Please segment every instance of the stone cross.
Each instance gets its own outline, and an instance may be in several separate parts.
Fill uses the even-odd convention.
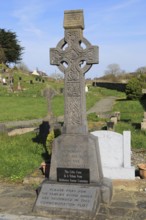
[[[65,11],[64,16],[64,21],[65,37],[57,44],[56,48],[50,48],[50,63],[53,65],[57,65],[60,71],[64,72],[65,76],[65,101],[64,124],[64,130],[63,128],[64,133],[78,133],[83,134],[87,133],[88,129],[87,127],[86,112],[85,86],[85,79],[84,74],[91,68],[92,64],[98,63],[98,46],[92,46],[88,40],[83,37],[84,22],[83,11],[81,10],[74,10],[70,11]]]

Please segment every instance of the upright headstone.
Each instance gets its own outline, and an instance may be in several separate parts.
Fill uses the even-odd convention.
[[[135,169],[131,164],[131,132],[129,131],[125,131],[121,134],[116,132],[103,130],[98,131],[91,132],[91,133],[98,138],[102,165],[103,171],[104,176],[113,179],[135,179]]]
[[[43,184],[38,198],[36,202],[34,210],[37,212],[47,213],[64,217],[72,218],[75,219],[78,215],[78,220],[81,216],[85,219],[93,219],[93,217],[98,210],[101,202],[107,203],[111,200],[112,192],[112,185],[110,180],[103,177],[98,141],[96,137],[88,133],[86,114],[85,85],[85,81],[84,74],[91,68],[92,64],[98,63],[98,46],[92,46],[83,36],[84,23],[83,12],[82,10],[64,11],[64,21],[65,37],[58,43],[56,48],[50,49],[50,61],[52,65],[57,65],[60,70],[65,73],[65,87],[64,91],[65,101],[65,107],[63,133],[62,135],[55,139],[53,147],[49,180]]]

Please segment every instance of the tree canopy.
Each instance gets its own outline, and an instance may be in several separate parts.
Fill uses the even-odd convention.
[[[9,30],[7,31],[4,29],[0,29],[0,63],[8,64],[12,63],[16,63],[21,60],[22,50],[23,52],[24,48],[20,46],[20,43],[17,38],[16,33]]]
[[[111,74],[115,76],[117,76],[126,72],[122,70],[121,69],[119,65],[114,63],[115,64],[110,64],[107,66],[107,70],[105,71],[105,75],[110,75],[108,74],[112,75]]]
[[[135,77],[131,79],[130,79],[126,87],[125,94],[126,92],[127,99],[133,100],[140,99],[142,96],[142,86],[139,80]]]

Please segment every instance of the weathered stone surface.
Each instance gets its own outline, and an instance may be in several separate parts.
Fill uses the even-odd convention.
[[[75,212],[76,211],[79,215],[82,214],[82,216],[85,210],[95,214],[95,213],[97,209],[97,205],[99,206],[98,200],[99,201],[100,199],[101,194],[100,193],[100,188],[98,188],[94,186],[86,186],[82,185],[82,186],[78,185],[57,184],[51,184],[47,182],[42,185],[42,187],[40,193],[39,198],[36,203],[35,209],[40,209],[43,207],[47,208],[47,212],[51,213],[50,212],[58,209],[62,209],[62,211],[66,212],[71,211]]]
[[[81,10],[68,10],[70,11],[65,11],[64,14],[64,27],[65,29],[78,28],[84,29],[84,22],[83,11]]]
[[[90,171],[90,183],[99,183],[101,182],[103,178],[100,160],[98,157],[99,154],[97,146],[98,145],[97,140],[93,135],[80,135],[64,134],[57,138],[54,143],[52,155],[52,159],[50,173],[49,179],[53,181],[57,181],[57,167],[66,168],[80,168],[89,169]]]
[[[25,186],[21,184],[12,184],[4,182],[0,182],[0,219],[3,220],[37,220],[35,219],[42,220],[61,220],[62,218],[53,216],[47,213],[44,218],[43,215],[36,216],[36,215],[32,210],[36,197],[36,193],[34,187],[30,187],[29,185]],[[145,202],[145,198],[146,192],[140,192],[137,190],[141,187],[142,181],[145,186],[146,182],[145,180],[141,180],[138,187],[132,191],[129,191],[130,187],[128,186],[126,190],[122,189],[116,190],[116,185],[114,189],[114,194],[112,199],[112,203],[108,204],[101,204],[100,209],[96,214],[96,216],[92,220],[118,220],[146,220],[146,209],[136,205],[141,201]],[[128,211],[128,213],[124,216],[119,215],[118,211],[120,207]],[[63,218],[69,220],[83,220],[85,217],[80,217],[76,215],[69,218]],[[127,202],[132,205],[127,206],[125,205]],[[135,184],[135,181],[130,181],[131,183]],[[121,181],[121,185],[124,184],[124,181]],[[114,211],[110,212],[111,208],[113,210],[114,207]],[[114,214],[115,215],[111,215],[111,213]]]
[[[85,89],[85,80],[84,75],[91,67],[93,63],[98,63],[98,46],[92,46],[88,40],[84,38],[82,33],[83,25],[82,19],[83,17],[83,13],[81,10],[77,11],[69,11],[65,12],[65,37],[58,43],[56,48],[50,48],[50,63],[53,65],[57,65],[60,70],[65,74],[65,88],[64,92],[65,96],[65,106],[64,129],[64,133],[74,133],[78,134],[79,133],[84,134],[82,133],[87,133],[88,129],[87,128],[86,112]],[[73,28],[68,28],[67,21]],[[85,49],[81,46],[81,42],[86,47]],[[74,22],[77,22],[78,29],[75,24],[73,27]],[[76,15],[80,19],[76,21]],[[69,16],[69,22],[67,19]],[[82,62],[84,64],[82,67]]]

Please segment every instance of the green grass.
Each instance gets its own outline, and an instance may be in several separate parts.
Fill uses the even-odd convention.
[[[87,110],[94,106],[96,102],[100,100],[101,98],[109,96],[113,96],[122,97],[123,93],[118,92],[113,90],[111,90],[95,87],[90,87],[89,91],[90,92],[86,93],[86,108]],[[51,103],[52,105],[52,109],[54,116],[59,116],[64,114],[64,98],[63,94],[59,95],[58,95],[53,98]]]
[[[145,109],[145,100],[139,101],[137,100],[131,101],[124,99],[122,100],[118,99],[113,109],[113,111],[120,111],[121,115],[121,119],[116,126],[115,129],[116,132],[123,133],[124,130],[127,130],[131,131],[131,144],[133,148],[146,148],[146,133],[145,131],[141,131],[141,124],[143,117],[143,116]]]
[[[0,170],[0,179],[5,179],[15,181],[20,181],[27,175],[33,172],[35,168],[38,168],[43,159],[42,158],[43,149],[42,145],[36,143],[31,139],[35,138],[35,133],[29,133],[25,134],[12,137],[8,137],[7,135],[1,134],[0,137],[1,141],[0,154],[0,159],[1,163]]]
[[[0,95],[0,122],[9,121],[26,120],[30,119],[41,118],[47,115],[47,102],[45,98],[43,97],[21,97],[17,96],[7,97],[1,97]]]
[[[142,104],[141,103],[141,102],[134,100],[119,99],[114,106],[113,111],[120,111],[121,113],[121,120],[128,121],[130,121],[134,123],[138,123],[138,122],[142,121],[144,109]]]
[[[56,116],[57,117],[63,115],[64,113],[64,98],[63,93],[62,95],[58,95],[53,98],[51,103],[52,109],[52,111],[55,117]]]

